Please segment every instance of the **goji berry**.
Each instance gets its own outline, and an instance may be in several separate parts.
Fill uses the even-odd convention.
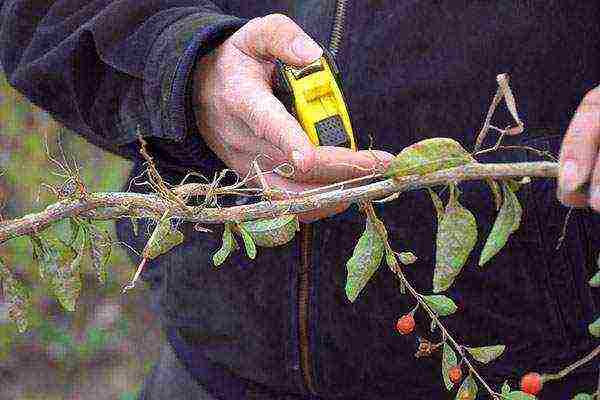
[[[520,387],[522,391],[529,394],[534,395],[538,394],[541,390],[543,385],[543,380],[541,375],[537,373],[532,372],[525,374],[522,378],[520,382]]]
[[[415,325],[415,321],[413,315],[409,313],[399,318],[396,324],[396,328],[400,334],[405,335],[412,333],[414,329]]]
[[[459,382],[462,378],[462,371],[460,367],[458,366],[453,366],[448,372],[448,376],[451,382],[455,383]]]

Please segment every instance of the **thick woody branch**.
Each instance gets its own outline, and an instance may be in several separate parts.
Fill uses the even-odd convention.
[[[519,163],[485,164],[472,164],[440,171],[426,175],[413,175],[395,179],[388,179],[350,188],[345,188],[278,201],[264,201],[247,205],[222,208],[190,207],[186,210],[156,195],[129,193],[90,193],[79,199],[65,199],[49,206],[43,211],[0,223],[0,243],[16,237],[37,233],[47,228],[50,224],[69,217],[78,216],[107,220],[125,217],[144,217],[159,218],[167,208],[173,208],[172,217],[185,221],[204,224],[216,224],[231,221],[244,221],[265,218],[271,218],[285,214],[298,214],[332,206],[342,203],[355,203],[384,198],[393,194],[456,182],[490,178],[497,179],[522,177],[526,176],[551,178],[557,176],[559,164],[552,162],[525,162]]]

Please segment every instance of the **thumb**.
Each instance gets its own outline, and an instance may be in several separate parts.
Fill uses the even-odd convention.
[[[271,14],[264,17],[252,19],[232,37],[233,44],[241,51],[251,57],[271,61],[278,59],[287,64],[302,66],[309,64],[322,56],[324,50],[312,39],[290,18],[281,14]]]

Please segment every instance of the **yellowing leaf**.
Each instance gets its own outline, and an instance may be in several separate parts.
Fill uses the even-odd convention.
[[[494,360],[502,355],[505,350],[505,345],[496,345],[494,346],[490,346],[471,348],[467,348],[467,351],[472,355],[474,359],[482,363],[486,364]]]
[[[482,251],[478,265],[482,266],[501,250],[505,245],[510,235],[519,228],[522,215],[522,208],[518,199],[505,182],[502,186],[504,197],[504,201]]]
[[[449,370],[458,364],[458,360],[456,354],[452,348],[445,342],[443,346],[442,361],[442,374],[445,385],[448,391],[453,389],[454,383],[452,383],[449,377]]]
[[[476,243],[477,237],[477,227],[475,218],[472,213],[460,205],[457,199],[451,199],[445,211],[444,217],[438,227],[436,241],[436,264],[434,272],[433,285],[433,291],[436,293],[446,290],[451,286],[457,276],[461,271]]]
[[[283,245],[292,240],[299,229],[299,223],[297,217],[294,215],[288,215],[272,219],[260,220],[244,222],[240,224],[250,235],[257,246],[264,247],[275,247]]]
[[[352,257],[346,262],[347,272],[347,277],[345,290],[348,298],[353,303],[361,291],[365,286],[378,268],[383,258],[385,245],[384,241],[378,233],[372,221],[368,218],[366,223],[366,227],[354,250]]]
[[[107,280],[108,273],[107,272],[107,265],[110,259],[112,247],[109,233],[101,229],[90,223],[87,228],[89,236],[89,245],[92,262],[92,266],[100,283],[105,284]]]
[[[30,312],[31,308],[31,303],[28,291],[18,280],[13,277],[10,271],[0,258],[0,279],[2,282],[3,292],[3,296],[8,306],[8,316],[11,321],[15,323],[19,332],[22,333],[26,331],[29,325]]]
[[[53,237],[44,238],[33,236],[32,241],[34,245],[34,256],[39,265],[39,269],[40,275],[43,281],[47,282],[49,287],[64,308],[69,311],[74,311],[76,301],[79,296],[81,289],[80,269],[81,257],[81,253],[77,254],[74,250],[60,239]]]
[[[587,327],[591,335],[595,337],[600,337],[600,318],[597,319]]]
[[[176,229],[172,228],[169,216],[165,216],[159,221],[152,234],[145,246],[143,253],[143,258],[152,259],[166,253],[184,241],[184,235]]]
[[[250,259],[255,259],[257,253],[256,246],[252,237],[248,231],[241,225],[238,225],[238,228],[243,240],[246,251],[247,254]]]
[[[458,391],[456,396],[456,400],[472,400],[476,399],[477,394],[478,390],[478,387],[473,377],[470,375],[464,379]]]
[[[423,140],[405,148],[399,153],[391,163],[384,175],[387,177],[399,177],[416,174],[421,175],[470,163],[475,163],[475,161],[469,153],[455,140],[448,138],[432,138]]]
[[[403,265],[409,265],[414,263],[417,261],[417,257],[411,252],[402,252],[398,255],[400,260]]]
[[[430,295],[428,296],[424,296],[423,298],[430,308],[440,316],[447,316],[453,314],[457,309],[457,307],[453,300],[443,295]]]
[[[237,247],[237,243],[234,238],[231,229],[231,224],[226,223],[224,227],[222,242],[222,246],[213,256],[213,263],[216,267],[221,265],[227,258],[233,250]]]

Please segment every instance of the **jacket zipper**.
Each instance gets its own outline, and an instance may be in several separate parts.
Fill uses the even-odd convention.
[[[303,380],[306,387],[311,394],[316,395],[311,365],[312,361],[312,356],[310,353],[309,307],[310,303],[311,279],[312,267],[311,263],[312,249],[313,228],[311,224],[301,224],[300,229],[300,268],[298,274],[298,327],[300,368]],[[336,58],[344,33],[347,7],[347,0],[337,0],[333,27],[329,47],[329,52]]]

